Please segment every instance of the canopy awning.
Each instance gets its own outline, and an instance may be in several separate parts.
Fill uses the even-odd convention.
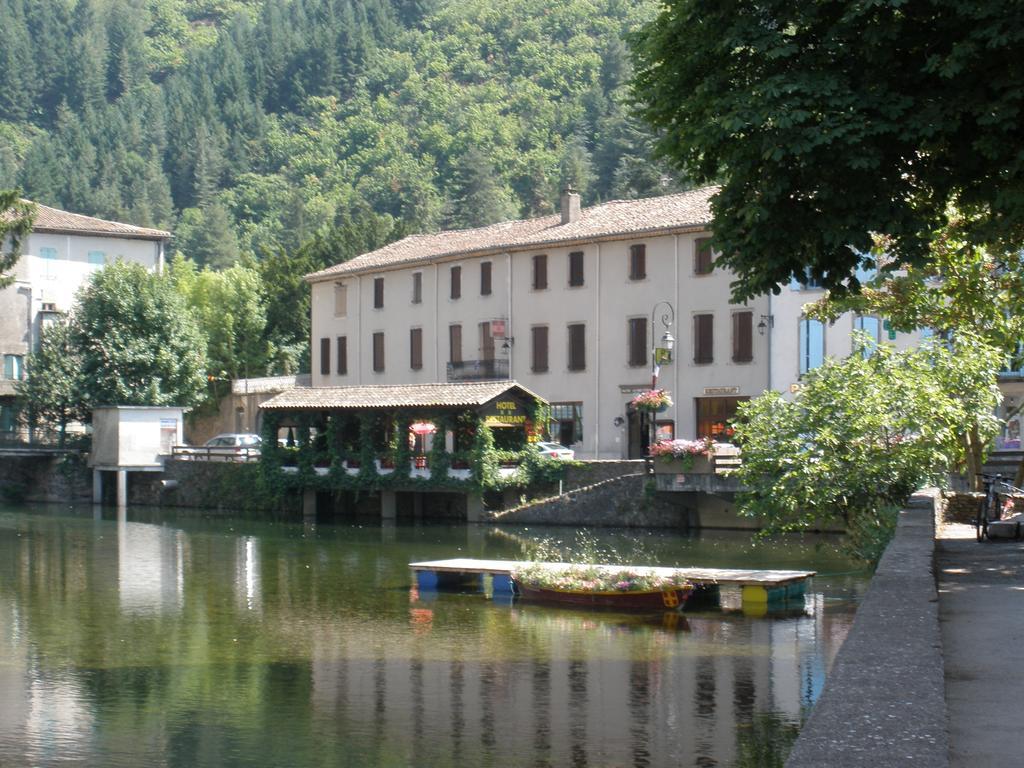
[[[514,381],[503,380],[486,382],[452,382],[406,385],[374,385],[339,387],[297,387],[279,394],[259,405],[262,410],[283,412],[337,410],[455,408],[481,407],[502,396],[511,395],[546,403],[543,398]]]

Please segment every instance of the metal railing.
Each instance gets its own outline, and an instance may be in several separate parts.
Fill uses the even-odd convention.
[[[208,446],[172,446],[172,458],[180,460],[205,461],[220,461],[243,462],[258,461],[261,454],[260,449],[252,447]]]
[[[500,359],[471,360],[447,363],[447,381],[451,382],[466,381],[501,380],[509,378],[509,361],[504,358]]]

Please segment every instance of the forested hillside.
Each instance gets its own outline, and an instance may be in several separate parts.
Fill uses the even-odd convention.
[[[247,253],[260,262],[305,254],[310,263],[341,258],[409,231],[478,225],[505,218],[550,213],[564,181],[572,181],[587,201],[671,191],[674,182],[649,160],[650,137],[628,114],[626,82],[630,73],[625,34],[654,13],[652,0],[128,0],[0,0],[0,189],[19,185],[28,198],[71,210],[175,231],[175,247],[201,265],[225,269]]]

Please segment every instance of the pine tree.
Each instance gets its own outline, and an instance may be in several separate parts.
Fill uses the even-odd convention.
[[[455,170],[453,209],[450,219],[451,226],[458,228],[469,228],[482,226],[511,218],[515,215],[515,207],[508,189],[496,177],[494,168],[486,154],[474,146],[469,149],[460,159]]]

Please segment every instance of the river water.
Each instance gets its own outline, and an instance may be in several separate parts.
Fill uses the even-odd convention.
[[[120,521],[114,510],[0,507],[0,766],[183,766],[775,766],[780,762],[819,691],[870,575],[837,553],[834,538],[805,536],[753,546],[746,532],[708,532],[698,535],[593,529],[578,536],[568,529],[456,526],[306,525],[131,509]],[[665,565],[797,568],[819,571],[805,599],[767,617],[744,615],[735,595],[723,593],[723,608],[651,617],[496,603],[479,594],[417,594],[407,563],[452,557],[521,559],[539,550],[581,556],[612,549],[634,561]]]

